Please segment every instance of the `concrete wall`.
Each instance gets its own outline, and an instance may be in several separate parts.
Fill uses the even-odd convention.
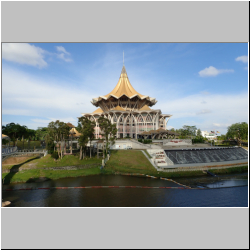
[[[134,140],[116,140],[115,143],[116,144],[111,147],[113,149],[126,149],[128,147],[132,147],[132,149],[147,149],[154,148],[158,149],[156,148],[161,148],[160,146],[149,144],[145,144],[138,142]]]
[[[192,140],[190,139],[163,139],[163,146],[172,146],[187,145],[192,145]]]

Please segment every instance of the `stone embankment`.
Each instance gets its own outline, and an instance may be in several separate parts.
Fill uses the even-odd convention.
[[[9,201],[4,201],[6,202],[2,202],[2,207],[4,207],[10,205],[12,203]]]

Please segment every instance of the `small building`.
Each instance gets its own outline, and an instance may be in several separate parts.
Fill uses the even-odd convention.
[[[10,137],[6,135],[2,134],[2,139],[4,139],[10,141]]]
[[[207,138],[209,140],[217,140],[217,135],[214,133],[210,132],[210,133],[206,131],[201,131],[201,135],[205,138]],[[197,135],[197,130],[196,133]]]

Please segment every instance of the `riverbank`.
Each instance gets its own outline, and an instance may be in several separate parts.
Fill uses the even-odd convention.
[[[94,157],[90,158],[87,157],[81,161],[77,156],[69,155],[64,156],[62,160],[54,161],[50,155],[41,158],[31,157],[22,161],[18,162],[16,157],[17,164],[2,164],[2,178],[4,178],[4,184],[23,182],[33,182],[45,180],[58,179],[68,177],[74,177],[96,175],[111,175],[113,174],[146,176],[147,175],[153,176],[157,178],[163,177],[168,178],[181,178],[207,176],[207,174],[200,170],[194,171],[166,172],[158,172],[151,164],[141,151],[135,150],[113,150],[110,159],[107,163],[104,169],[100,168],[102,159]],[[248,166],[243,166],[241,167],[235,167],[220,169],[208,170],[215,174],[228,174],[248,172]],[[8,162],[12,162],[10,158]],[[3,171],[9,171],[6,173]]]

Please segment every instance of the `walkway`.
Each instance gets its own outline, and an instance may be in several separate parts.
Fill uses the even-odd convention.
[[[159,169],[151,160],[146,153],[142,150],[141,151],[149,161],[156,170],[158,171]],[[160,169],[160,171],[161,171],[161,170]]]
[[[10,149],[8,148],[7,147],[5,151],[4,152],[2,148],[2,160],[4,160],[12,156],[24,155],[31,154],[29,155],[36,154],[43,154],[41,155],[46,156],[48,153],[48,151],[44,149],[40,150],[17,150],[17,147],[14,147]]]

